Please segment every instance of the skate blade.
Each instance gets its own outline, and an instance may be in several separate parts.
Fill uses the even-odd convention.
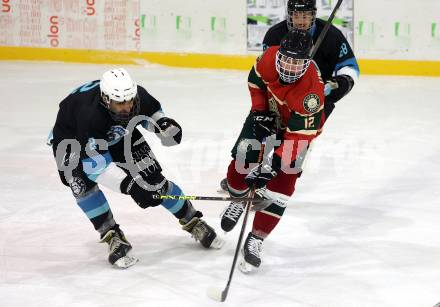
[[[252,272],[254,267],[250,264],[248,263],[243,259],[242,259],[239,264],[239,268],[241,272],[247,274]]]
[[[248,274],[252,272],[258,268],[245,261],[244,257],[242,256],[241,255],[238,267],[242,273]]]
[[[225,242],[223,239],[222,239],[217,235],[214,239],[210,246],[210,248],[216,249],[220,249],[224,246]]]
[[[139,260],[139,259],[129,254],[127,254],[127,255],[117,260],[113,265],[116,268],[121,269],[125,269],[130,267],[137,263]]]

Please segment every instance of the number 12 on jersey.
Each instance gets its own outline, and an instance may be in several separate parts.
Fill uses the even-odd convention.
[[[308,117],[304,118],[305,124],[305,128],[308,129],[316,127],[314,126],[314,122],[315,118],[312,116],[310,117]]]

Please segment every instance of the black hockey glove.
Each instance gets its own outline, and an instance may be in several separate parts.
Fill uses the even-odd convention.
[[[264,138],[276,133],[276,126],[275,122],[277,117],[276,113],[272,111],[264,111],[266,112],[258,111],[252,112],[253,122],[253,131],[255,136],[257,140],[261,142]]]
[[[326,102],[336,103],[338,101],[347,94],[352,88],[354,84],[354,80],[350,76],[346,75],[339,75],[326,81],[324,91],[326,98]]]
[[[259,189],[263,187],[273,178],[277,175],[277,171],[274,170],[271,165],[264,163],[262,163],[258,165],[258,166],[251,170],[251,172],[245,177],[245,181],[247,185],[251,188],[254,187],[257,189]]]
[[[255,187],[255,189],[259,189],[265,186],[271,179],[275,177],[281,168],[281,158],[277,154],[273,154],[272,158],[271,165],[264,161],[257,166],[253,169],[251,171],[245,178],[246,183],[250,188]]]
[[[182,129],[180,125],[174,120],[167,117],[163,117],[156,121],[157,126],[155,127],[155,131],[158,137],[160,138],[162,145],[167,146],[171,146],[175,145],[180,144],[182,137]]]

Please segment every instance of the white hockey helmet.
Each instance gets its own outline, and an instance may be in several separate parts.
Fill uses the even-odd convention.
[[[120,68],[116,69],[113,69],[105,72],[102,77],[100,83],[100,88],[102,97],[107,96],[110,101],[117,103],[121,103],[129,101],[133,99],[137,96],[137,86],[136,82],[135,82],[124,68]]]
[[[117,68],[105,72],[100,81],[100,87],[102,102],[105,107],[109,110],[110,114],[115,121],[122,123],[127,123],[131,118],[139,113],[139,101],[136,82],[132,79],[128,72],[123,68]],[[110,105],[112,103],[124,103],[132,101],[133,103],[133,107],[131,112],[127,113],[116,113],[111,110]]]

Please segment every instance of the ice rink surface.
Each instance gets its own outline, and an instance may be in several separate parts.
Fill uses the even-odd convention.
[[[128,237],[140,262],[129,270],[115,270],[107,262],[107,245],[98,243],[98,236],[91,224],[76,204],[69,190],[60,183],[50,148],[44,144],[54,122],[59,103],[71,90],[88,81],[97,79],[111,66],[52,63],[0,62],[0,123],[2,140],[0,147],[0,307],[58,306],[98,307],[173,306],[202,306],[377,307],[431,307],[440,302],[440,125],[440,78],[363,76],[350,94],[338,103],[322,134],[316,141],[307,166],[281,222],[264,244],[262,264],[258,271],[246,276],[237,270],[226,303],[217,303],[207,298],[206,291],[209,286],[225,287],[240,227],[225,236],[220,230],[219,216],[225,204],[217,202],[194,202],[195,207],[203,211],[206,219],[227,241],[222,250],[204,250],[180,228],[175,218],[161,207],[142,210],[128,197],[104,190],[116,219]],[[140,84],[161,102],[167,115],[174,118],[183,126],[183,144],[172,148],[162,147],[154,135],[149,134],[148,139],[168,178],[178,183],[188,195],[217,195],[218,183],[225,174],[230,158],[229,153],[250,106],[247,84],[247,72],[169,68],[151,65],[126,67]]]

